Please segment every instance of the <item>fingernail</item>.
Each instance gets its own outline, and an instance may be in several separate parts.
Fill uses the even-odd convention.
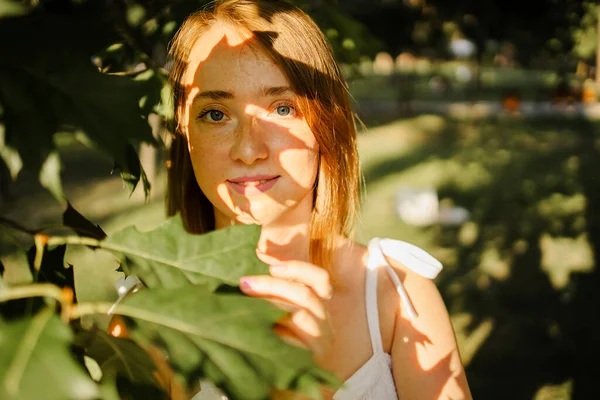
[[[272,265],[271,264],[270,269],[271,274],[276,274],[280,273],[285,269],[285,265]]]
[[[250,278],[241,278],[240,281],[240,289],[245,292],[251,292],[252,290],[252,283]]]

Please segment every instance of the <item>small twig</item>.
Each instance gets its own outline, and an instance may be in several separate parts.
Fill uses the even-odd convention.
[[[67,244],[73,244],[89,246],[96,247],[100,247],[101,241],[93,238],[76,236],[56,236],[54,237],[48,237],[47,241],[47,245],[49,246]]]
[[[108,314],[112,307],[113,307],[113,303],[107,302],[96,302],[94,303],[85,303],[75,304],[71,306],[70,313],[70,319],[72,320],[81,318],[83,316],[87,315]]]
[[[36,250],[34,261],[34,269],[37,274],[39,274],[43,257],[45,246],[47,242],[48,238],[45,234],[35,234],[34,237],[35,248]],[[37,276],[35,277],[37,280]]]
[[[0,302],[4,302],[8,301],[33,297],[38,297],[51,298],[57,301],[61,306],[61,318],[64,322],[68,322],[70,318],[70,310],[72,306],[69,299],[65,298],[65,292],[57,286],[52,284],[43,283],[12,287],[7,287],[1,290],[0,291]]]

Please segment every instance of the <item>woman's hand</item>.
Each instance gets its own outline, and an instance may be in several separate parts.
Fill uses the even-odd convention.
[[[330,349],[332,334],[325,302],[332,297],[332,289],[327,271],[312,264],[300,261],[287,261],[270,267],[271,276],[264,275],[243,277],[240,282],[240,289],[248,295],[267,299],[289,313],[277,323],[273,330],[289,343],[300,345],[310,349],[314,354],[313,358],[317,363],[325,358]]]

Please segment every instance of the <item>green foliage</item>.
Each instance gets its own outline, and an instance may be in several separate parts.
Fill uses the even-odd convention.
[[[75,360],[69,348],[73,335],[68,326],[61,322],[51,309],[45,308],[31,318],[8,321],[0,320],[0,398],[8,400],[35,399],[61,400],[68,399],[96,399],[98,392],[96,385],[83,369]]]
[[[133,295],[117,307],[115,312],[135,318],[131,328],[131,336],[144,344],[159,343],[169,353],[177,356],[172,358],[173,369],[189,378],[200,370],[200,377],[207,378],[224,389],[231,398],[260,399],[268,397],[271,385],[281,389],[293,387],[298,380],[308,380],[312,383],[310,391],[318,390],[320,383],[327,383],[326,376],[311,365],[311,353],[285,344],[270,329],[276,321],[285,315],[283,311],[263,300],[241,296],[237,294],[216,294],[201,286],[187,286],[183,288],[143,290]]]
[[[4,377],[6,398],[38,399],[41,388],[56,382],[45,398],[93,399],[99,391],[144,399],[149,390],[160,393],[162,389],[155,377],[157,367],[145,351],[151,348],[158,349],[184,387],[192,388],[199,378],[208,379],[219,386],[233,399],[266,399],[272,388],[295,390],[314,398],[320,397],[320,385],[338,386],[336,377],[314,366],[310,352],[284,343],[272,330],[273,325],[285,315],[283,311],[264,300],[245,296],[236,287],[241,276],[267,272],[267,267],[256,257],[255,248],[261,231],[257,225],[237,226],[202,235],[191,235],[183,229],[181,219],[177,215],[153,231],[142,233],[131,227],[100,240],[89,237],[44,237],[47,243],[40,261],[38,255],[31,253],[32,274],[40,284],[0,288],[0,310],[5,314],[10,307],[10,321],[5,321],[0,338],[3,350],[0,366],[0,378]],[[148,286],[116,303],[74,303],[59,287],[73,287],[72,268],[64,269],[65,245],[87,245],[112,251],[128,259],[128,272],[135,272]],[[115,338],[93,327],[87,331],[77,322],[83,315],[108,313],[124,317],[127,327],[122,326],[132,339]],[[86,364],[98,365],[101,371],[98,386],[85,375],[75,360],[75,355],[85,356]],[[94,227],[97,234],[102,231],[70,206],[65,213],[65,221],[79,220],[78,226]],[[32,296],[45,297],[45,305],[37,301],[33,317],[27,312]],[[51,297],[60,302],[61,322],[49,306]],[[21,301],[20,314],[16,313],[14,301]],[[19,382],[36,382],[38,386],[23,385]],[[45,357],[58,357],[54,362],[44,361]],[[34,357],[30,354],[35,348],[40,353]],[[65,365],[64,369],[55,368],[56,363]],[[72,330],[79,332],[74,341]]]
[[[245,275],[268,274],[268,267],[256,257],[255,246],[260,235],[260,228],[256,226],[235,226],[225,230],[217,230],[204,235],[200,241],[197,236],[186,234],[181,218],[172,218],[150,233],[142,233],[131,227],[108,237],[100,246],[119,255],[127,257],[133,263],[127,263],[126,272],[137,276],[150,288],[160,287],[175,288],[190,284],[205,284],[213,290],[223,283],[233,286],[237,286],[241,277]]]
[[[93,328],[88,331],[80,332],[74,342],[85,349],[86,356],[96,361],[102,372],[124,377],[132,383],[137,384],[145,384],[160,387],[154,374],[156,369],[151,358],[148,353],[144,350],[134,341],[130,339],[115,337],[97,328]],[[108,377],[102,377],[105,381]]]
[[[0,65],[0,103],[3,109],[2,121],[5,129],[2,155],[14,177],[19,171],[18,154],[24,166],[37,175],[39,171],[41,184],[47,188],[60,200],[64,201],[60,181],[60,163],[52,136],[57,132],[76,132],[81,130],[98,146],[112,156],[126,183],[133,189],[144,174],[132,144],[142,142],[155,143],[150,127],[145,119],[150,104],[158,102],[162,81],[151,71],[137,79],[131,76],[110,75],[103,73],[91,63],[92,55],[107,47],[119,38],[109,11],[99,7],[99,1],[95,5],[73,6],[71,15],[45,13],[38,9],[24,16],[5,18],[0,21],[0,36],[17,38],[13,40],[5,40],[0,43],[0,51],[3,55]],[[140,105],[141,98],[146,98],[144,110]],[[145,190],[149,190],[148,182],[144,182]]]
[[[99,225],[94,224],[87,219],[76,210],[75,210],[69,202],[66,210],[63,214],[63,224],[72,229],[80,236],[90,237],[98,240],[102,240],[106,238],[106,234]]]
[[[591,60],[596,54],[598,46],[598,34],[597,30],[599,13],[598,6],[595,1],[587,1],[582,4],[584,11],[583,17],[579,20],[579,24],[573,29],[573,38],[575,45],[573,51],[579,58]]]

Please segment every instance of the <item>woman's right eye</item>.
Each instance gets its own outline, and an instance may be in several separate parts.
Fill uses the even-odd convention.
[[[222,111],[214,109],[210,109],[203,112],[199,115],[199,119],[203,120],[205,122],[213,123],[222,122],[226,117],[225,113]]]

